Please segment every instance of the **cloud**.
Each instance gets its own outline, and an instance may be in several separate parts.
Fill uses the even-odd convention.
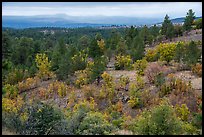
[[[31,2],[25,3],[27,2],[9,3],[3,3],[2,10],[2,15],[12,15],[16,16],[19,15],[23,16],[36,15],[46,15],[61,14],[65,14],[73,16],[96,16],[100,15],[105,16],[121,16],[138,17],[142,17],[153,18],[158,17],[162,18],[167,14],[172,18],[184,16],[186,16],[186,14],[189,9],[193,9],[197,16],[202,16],[202,3],[200,2],[115,2],[65,2],[58,2],[60,3],[52,2]]]

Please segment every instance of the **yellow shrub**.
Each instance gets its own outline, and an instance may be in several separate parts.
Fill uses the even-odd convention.
[[[149,62],[153,62],[157,60],[157,53],[156,49],[151,49],[147,50],[147,51],[145,56],[147,61]]]
[[[61,97],[65,97],[66,95],[67,88],[65,84],[64,83],[60,83],[58,89],[58,95]]]
[[[40,79],[37,77],[33,77],[35,78],[28,78],[24,81],[18,83],[18,87],[20,93],[21,92],[37,87],[39,85]]]
[[[17,98],[13,99],[6,98],[2,98],[2,111],[9,113],[17,113],[22,107],[24,103],[23,99],[21,98],[23,97],[18,96]]]
[[[193,73],[199,76],[200,78],[202,75],[202,64],[197,63],[196,65],[192,66],[192,68],[191,68]]]
[[[51,65],[51,61],[48,61],[48,59],[47,55],[43,53],[44,54],[36,54],[36,56],[35,61],[37,66],[39,70],[37,74],[37,76],[41,79],[46,80],[55,76],[53,72],[50,71]]]
[[[162,44],[163,43],[159,44],[156,48],[156,49],[160,56],[159,60],[160,58],[160,60],[170,62],[172,60],[173,60],[175,54],[176,44],[177,43],[164,43]]]
[[[132,60],[130,56],[130,55],[125,56],[121,55],[117,55],[116,57],[116,61],[114,65],[115,65],[115,69],[118,70],[128,69],[128,70],[132,68]]]
[[[88,83],[88,74],[86,68],[85,70],[81,70],[75,71],[76,80],[75,81],[75,85],[78,87],[82,87],[83,85],[87,85]]]
[[[141,60],[137,60],[133,65],[133,66],[136,71],[138,75],[144,75],[144,71],[147,66],[148,63],[146,59],[144,58]]]
[[[121,88],[125,89],[126,85],[129,84],[130,81],[128,76],[123,76],[123,74],[120,78],[119,83]]]
[[[102,88],[100,92],[101,92],[100,95],[101,93],[104,97],[104,95],[107,96],[111,101],[113,99],[114,95],[115,86],[113,82],[113,77],[106,72],[105,72],[101,75],[102,77],[104,82],[103,83]]]
[[[5,96],[9,98],[16,98],[18,94],[18,90],[16,85],[14,85],[6,84],[5,86],[4,84],[3,91],[4,91],[6,95]]]
[[[187,106],[185,105],[187,104],[182,104],[181,107],[177,105],[176,106],[176,111],[179,118],[184,121],[187,121],[189,117],[190,112]]]
[[[121,100],[119,100],[116,105],[117,110],[118,112],[122,112],[123,108],[123,105]]]
[[[98,39],[97,43],[100,49],[103,50],[104,50],[105,46],[105,43],[103,39],[99,40]]]

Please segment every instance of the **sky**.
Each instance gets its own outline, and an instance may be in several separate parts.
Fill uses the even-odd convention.
[[[159,17],[163,18],[166,14],[168,14],[170,18],[185,17],[188,10],[191,9],[194,11],[196,16],[202,16],[202,2],[3,2],[2,5],[2,14],[3,16],[7,15],[16,16],[24,16],[43,15],[47,15],[64,14],[72,16],[115,16],[138,17],[143,17],[152,18]]]

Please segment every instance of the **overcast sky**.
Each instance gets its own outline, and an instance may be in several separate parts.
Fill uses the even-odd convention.
[[[117,16],[140,17],[144,17],[153,18],[157,17],[162,18],[167,14],[172,18],[181,17],[185,17],[188,10],[192,8],[196,16],[202,16],[202,2],[3,2],[2,5],[2,15],[24,16],[37,15],[48,15],[61,14],[65,14],[73,16],[93,16],[97,15],[110,16]]]

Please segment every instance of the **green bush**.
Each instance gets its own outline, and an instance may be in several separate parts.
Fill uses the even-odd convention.
[[[183,42],[179,42],[176,46],[174,58],[174,60],[180,63],[183,59],[184,56],[185,55],[180,53],[184,52],[184,50],[185,46]]]
[[[164,74],[161,72],[159,72],[155,77],[155,85],[158,87],[160,87],[164,84],[165,80]]]
[[[81,123],[86,116],[89,111],[89,110],[86,106],[80,105],[75,112],[74,110],[73,112],[70,116],[69,114],[68,121],[67,127],[68,127],[67,133],[68,132],[70,134],[79,134],[79,127]]]
[[[18,83],[19,82],[23,80],[29,76],[28,73],[28,71],[26,70],[19,69],[15,69],[9,73],[7,74],[9,75],[6,75],[5,83],[13,85]]]
[[[85,135],[103,135],[110,134],[113,129],[114,129],[112,125],[106,120],[105,119],[104,115],[98,112],[90,112],[88,113],[87,114],[87,115],[83,120],[80,125],[78,130],[78,134]]]
[[[130,85],[130,89],[129,93],[130,97],[130,100],[128,100],[128,105],[132,108],[139,107],[143,106],[143,102],[141,100],[141,96],[142,90],[144,87],[144,81],[141,76],[137,75],[136,79],[137,81],[137,83],[136,84],[132,83]]]
[[[62,123],[63,115],[61,111],[57,109],[50,105],[42,103],[43,102],[34,102],[34,104],[30,104],[32,105],[28,107],[28,111],[27,109],[29,115],[27,121],[26,120],[25,125],[26,129],[23,132],[23,134],[36,135],[41,135],[60,134],[64,134],[62,129],[62,125],[65,128]],[[63,130],[66,131],[65,129]]]
[[[117,111],[112,111],[110,115],[111,119],[111,123],[116,127],[119,128],[121,128],[124,121],[123,116],[121,116],[121,113]]]
[[[76,71],[77,70],[82,70],[86,68],[88,55],[85,50],[81,50],[83,51],[76,52],[78,53],[76,54],[71,58],[72,60],[71,59],[73,67],[72,69]]]
[[[136,118],[135,124],[132,128],[132,131],[137,134],[146,135],[174,135],[181,134],[182,126],[181,127],[181,122],[176,116],[173,107],[168,104],[169,103],[163,102],[160,105],[155,107],[150,110],[148,110],[144,111],[141,115]]]
[[[172,91],[172,87],[167,83],[163,83],[165,84],[161,85],[159,92],[159,97],[163,97],[168,94]]]
[[[90,68],[92,69],[92,73],[90,77],[91,77],[90,80],[90,82],[92,82],[98,78],[99,78],[106,68],[107,61],[108,61],[106,57],[104,56],[100,56],[102,57],[98,57],[94,58],[94,65]]]
[[[195,65],[198,61],[198,60],[201,56],[202,51],[200,51],[202,50],[198,48],[198,44],[197,46],[196,43],[193,41],[191,41],[186,47],[184,53],[184,64],[185,62],[188,66]]]
[[[193,23],[196,25],[196,29],[202,29],[202,18],[198,19]]]

